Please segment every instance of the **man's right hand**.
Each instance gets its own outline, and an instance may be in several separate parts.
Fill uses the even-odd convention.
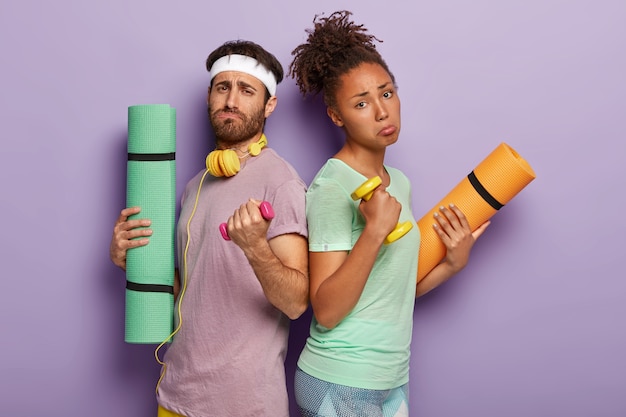
[[[152,235],[152,230],[144,227],[149,227],[152,222],[148,219],[138,219],[128,220],[129,217],[140,212],[140,207],[131,207],[122,210],[114,226],[110,247],[110,257],[113,263],[122,269],[126,271],[126,253],[128,249],[147,245],[149,241],[148,237]]]

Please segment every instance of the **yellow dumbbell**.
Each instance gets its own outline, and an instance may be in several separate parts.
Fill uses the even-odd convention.
[[[382,180],[378,175],[367,180],[356,189],[351,195],[353,200],[364,199],[362,200],[368,201],[372,196],[375,189],[382,184]],[[409,220],[402,223],[399,223],[389,235],[385,238],[384,243],[387,244],[391,243],[399,239],[412,229],[413,225]]]

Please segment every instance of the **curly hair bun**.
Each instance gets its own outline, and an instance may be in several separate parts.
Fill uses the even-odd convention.
[[[351,12],[345,10],[334,12],[329,17],[314,16],[314,29],[307,29],[308,36],[306,42],[296,47],[292,52],[294,59],[289,68],[289,73],[295,80],[302,94],[324,92],[327,99],[337,85],[339,77],[352,69],[365,62],[371,62],[378,63],[388,70],[373,41],[382,42],[374,36],[367,33],[367,29],[362,24],[358,25],[350,20]]]

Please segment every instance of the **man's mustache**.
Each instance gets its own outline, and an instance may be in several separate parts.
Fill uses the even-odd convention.
[[[211,115],[216,116],[221,113],[224,113],[237,115],[243,118],[246,116],[243,113],[236,109],[223,108],[212,112],[210,108],[208,108],[207,111],[210,117]]]

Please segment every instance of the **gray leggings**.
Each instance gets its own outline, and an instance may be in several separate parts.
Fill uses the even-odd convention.
[[[295,398],[302,416],[303,417],[408,417],[408,384],[390,390],[371,390],[340,385],[321,380],[309,375],[298,368],[295,377]]]

